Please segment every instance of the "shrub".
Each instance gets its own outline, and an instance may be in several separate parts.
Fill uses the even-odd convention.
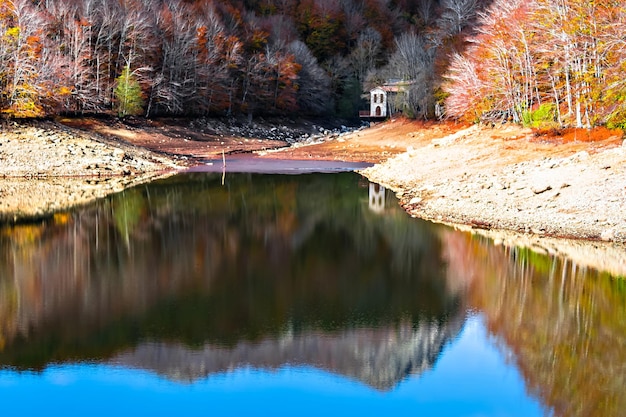
[[[610,129],[615,129],[626,130],[626,108],[620,108],[610,114],[609,118],[608,118],[606,126]]]
[[[539,106],[536,110],[526,110],[522,112],[522,122],[525,127],[540,128],[549,127],[555,123],[556,110],[556,106],[551,103],[544,103]]]

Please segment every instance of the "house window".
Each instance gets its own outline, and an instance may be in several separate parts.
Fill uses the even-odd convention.
[[[380,97],[380,103],[383,103],[384,99],[384,96],[381,92]]]
[[[378,95],[376,94],[374,94],[373,97],[373,102],[376,103],[377,103],[377,99]]]

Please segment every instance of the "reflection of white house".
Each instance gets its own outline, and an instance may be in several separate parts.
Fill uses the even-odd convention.
[[[402,109],[404,103],[406,102],[410,86],[415,83],[411,81],[390,81],[380,86],[376,87],[370,90],[370,106],[369,110],[359,112],[360,117],[365,118],[385,118],[389,115],[395,114]]]
[[[369,209],[376,213],[382,213],[385,209],[385,205],[386,199],[385,197],[386,193],[386,189],[378,184],[370,183],[369,186]]]

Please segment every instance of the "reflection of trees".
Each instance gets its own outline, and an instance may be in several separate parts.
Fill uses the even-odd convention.
[[[337,331],[308,331],[294,332],[288,328],[279,335],[251,342],[242,340],[231,346],[204,344],[191,349],[178,343],[151,342],[141,343],[136,347],[112,358],[112,363],[152,370],[173,380],[192,381],[214,373],[223,372],[243,366],[268,369],[280,368],[286,364],[295,365],[304,364],[355,378],[379,389],[390,389],[409,374],[419,374],[432,367],[447,342],[456,336],[463,322],[463,317],[459,314],[445,322],[421,322],[416,325],[407,321],[394,326],[371,328],[350,328]]]
[[[3,298],[17,293],[17,302],[5,312],[0,310],[6,325],[4,350],[0,355],[0,362],[22,367],[41,367],[52,361],[107,357],[147,339],[191,346],[236,346],[270,339],[288,329],[298,334],[308,334],[314,329],[340,334],[347,329],[385,328],[392,333],[400,324],[432,329],[433,342],[427,356],[439,351],[447,337],[437,339],[436,334],[448,334],[446,321],[459,310],[458,299],[447,294],[438,241],[432,231],[432,225],[411,220],[399,208],[381,217],[367,210],[367,189],[355,174],[311,175],[300,177],[239,175],[230,177],[222,188],[220,175],[179,176],[131,189],[84,209],[37,226],[31,239],[17,240],[18,228],[5,229],[0,238],[0,279]],[[418,369],[407,365],[405,372]]]
[[[495,247],[479,238],[460,235],[443,237],[447,244],[452,239],[459,248],[462,239],[466,250],[456,252],[472,255],[458,257],[466,263],[456,271],[463,271],[461,280],[471,287],[471,303],[486,313],[490,330],[514,352],[518,364],[531,390],[559,415],[574,416],[619,416],[626,408],[626,400],[623,394],[626,383],[626,288],[625,282],[594,270],[579,267],[570,261],[535,253],[527,249]]]

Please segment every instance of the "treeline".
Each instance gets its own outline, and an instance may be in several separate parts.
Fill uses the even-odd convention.
[[[155,115],[260,114],[286,114],[290,113],[354,115],[362,104],[361,93],[382,80],[393,78],[418,81],[403,106],[411,115],[428,117],[433,114],[439,76],[454,42],[488,1],[472,0],[273,0],[0,0],[0,110],[8,117],[32,117],[56,114],[78,114],[116,111],[121,116],[132,114]]]
[[[560,126],[591,127],[599,125],[626,128],[626,5],[621,1],[555,0],[495,0],[479,18],[476,34],[469,39],[472,46],[463,53],[454,55],[448,74],[446,109],[448,115],[471,120],[508,120],[532,126]]]
[[[32,117],[49,115],[117,112],[121,116],[264,114],[302,114],[353,117],[364,104],[362,93],[390,79],[412,81],[408,94],[398,96],[394,106],[413,118],[451,117],[475,121],[511,121],[532,126],[626,127],[626,7],[619,1],[590,2],[579,0],[225,0],[0,0],[0,110],[6,117]]]

